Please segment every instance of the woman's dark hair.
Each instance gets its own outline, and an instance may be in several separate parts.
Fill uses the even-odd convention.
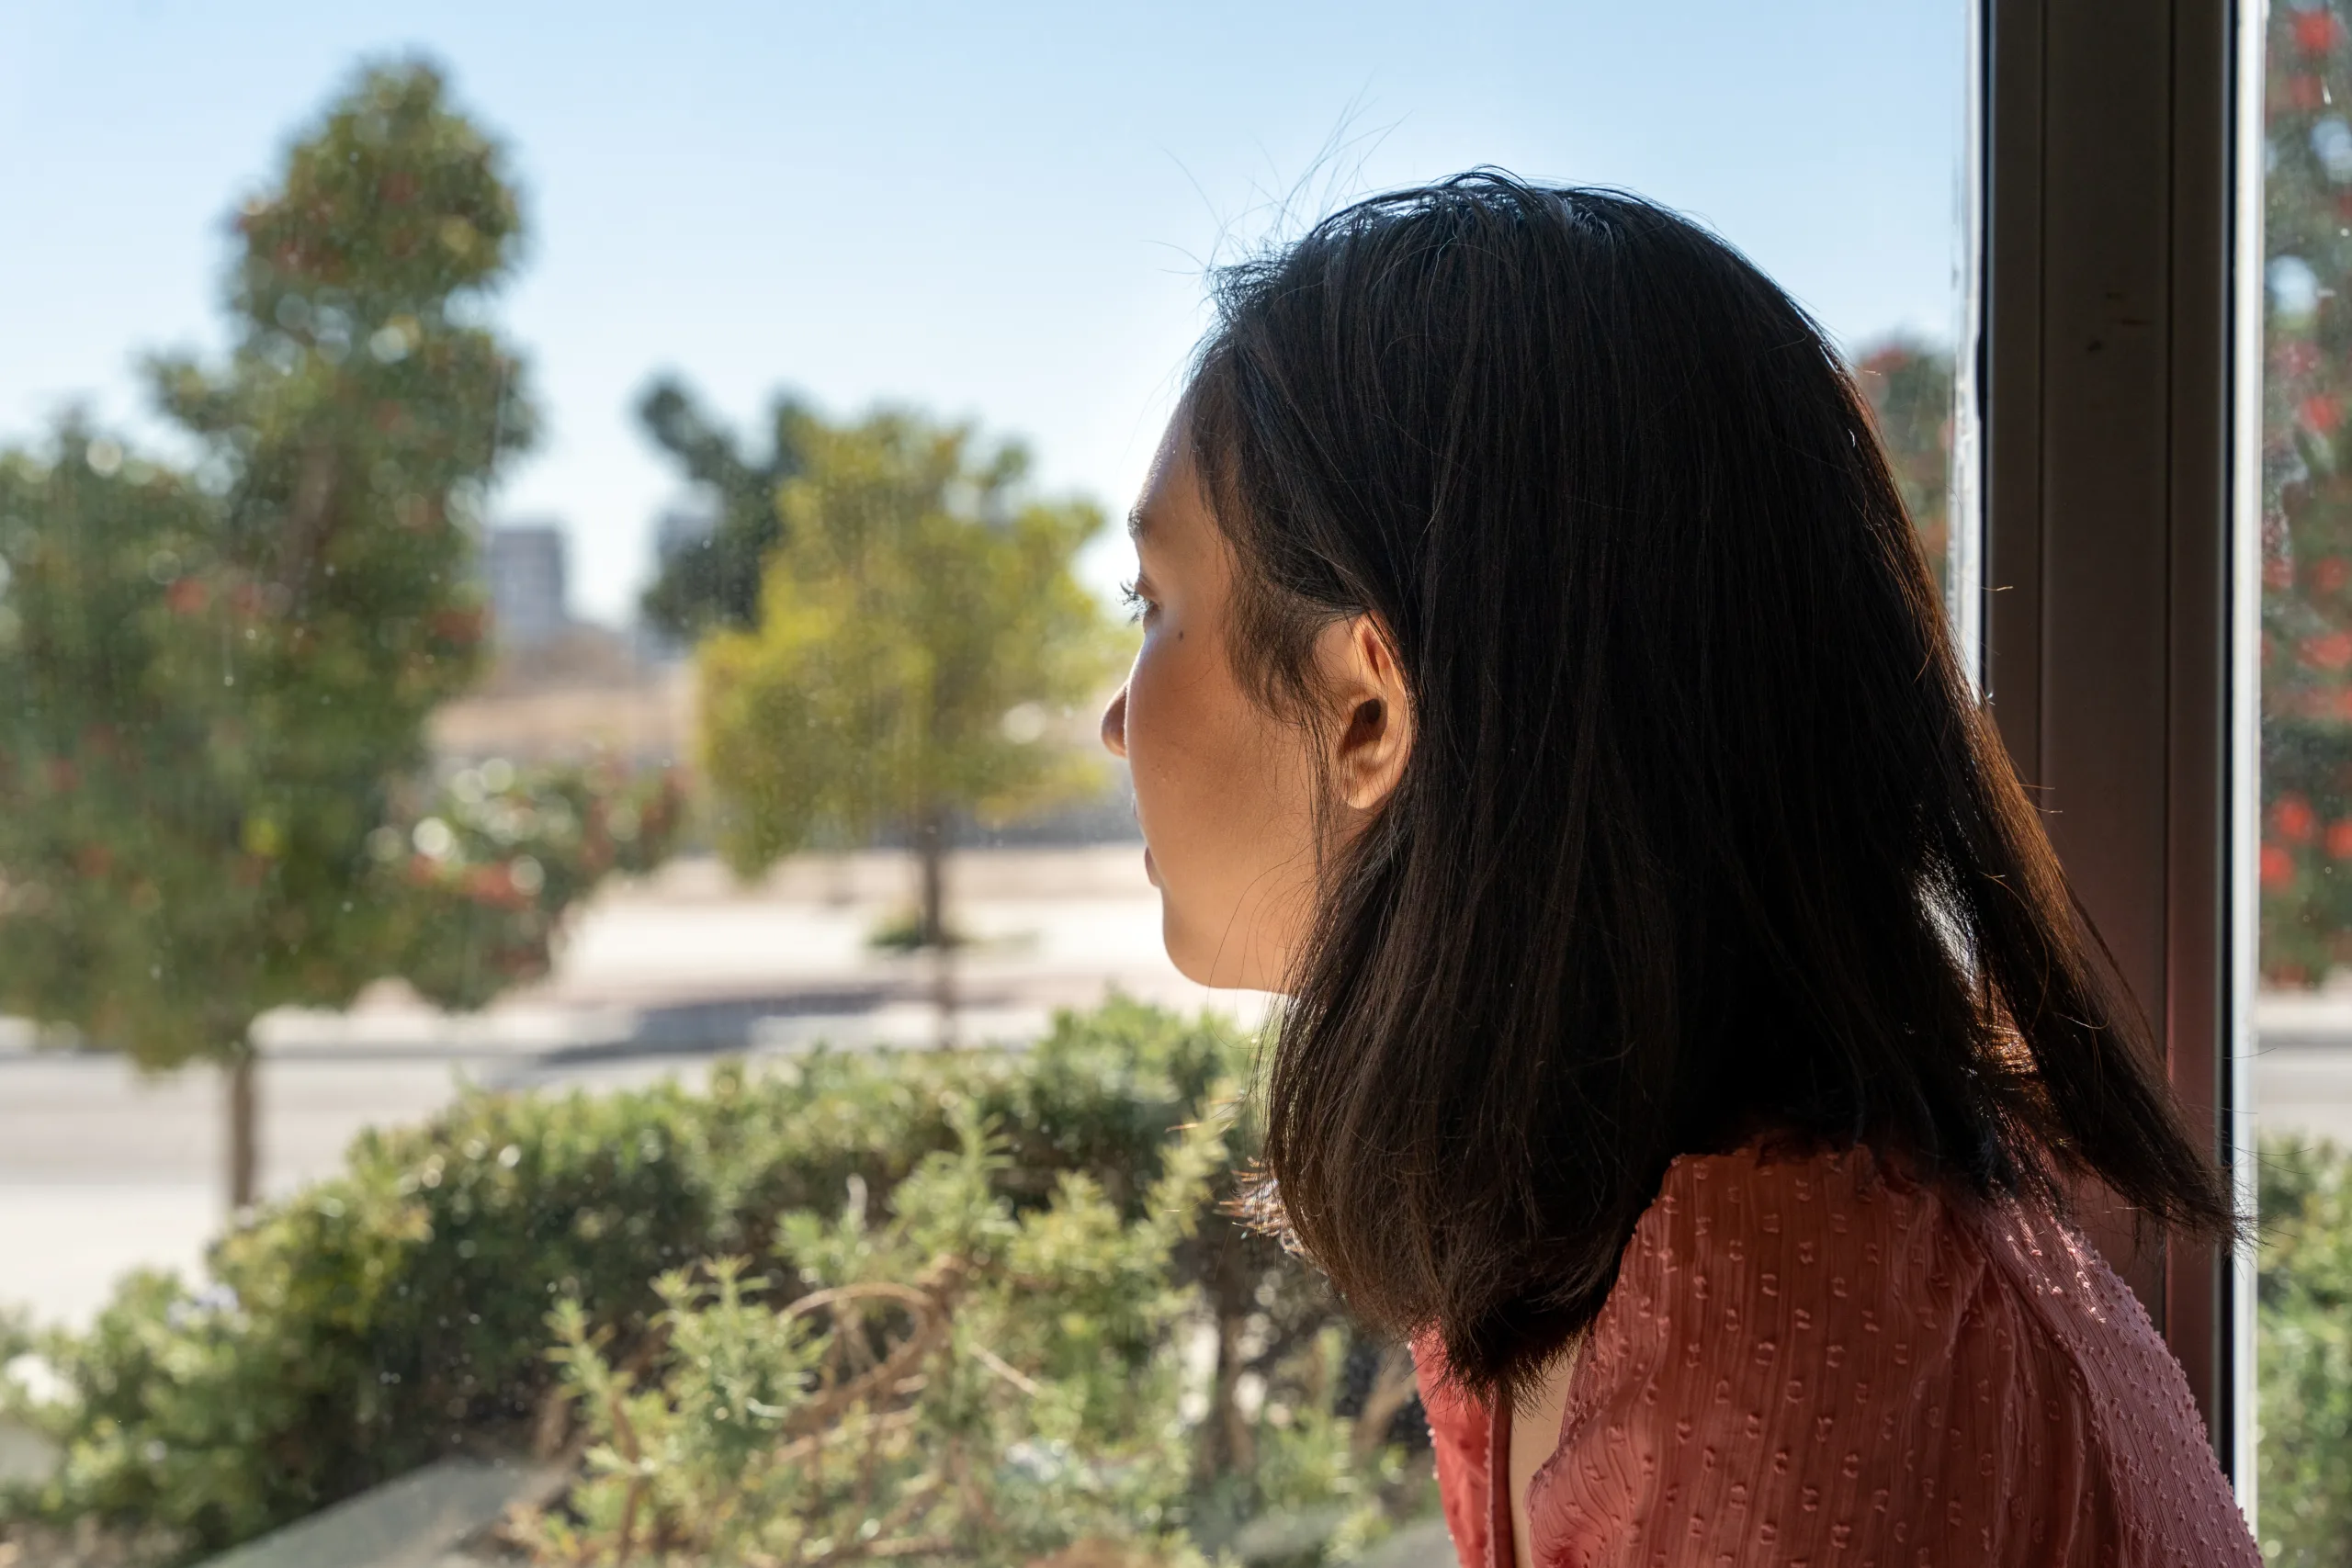
[[[2218,1235],[2233,1223],[2226,1188],[2150,1065],[2147,1032],[2076,906],[1996,733],[1959,668],[1927,563],[1865,406],[1819,326],[1729,244],[1641,198],[1478,173],[1351,205],[1277,254],[1219,273],[1219,315],[1185,398],[1193,458],[1239,568],[1233,662],[1265,705],[1304,718],[1316,711],[1311,645],[1336,617],[1372,616],[1389,639],[1410,695],[1415,739],[1400,782],[1370,827],[1329,854],[1316,930],[1294,977],[1268,1074],[1264,1153],[1283,1224],[1368,1320],[1401,1332],[1437,1327],[1454,1375],[1476,1392],[1515,1386],[1598,1314],[1634,1226],[1675,1156],[1772,1137],[1803,1146],[1870,1146],[1891,1167],[1962,1194],[2022,1193],[2062,1205],[2065,1182],[2095,1177],[2154,1221]]]

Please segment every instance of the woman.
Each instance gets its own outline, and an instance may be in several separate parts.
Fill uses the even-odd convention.
[[[1465,1564],[2257,1562],[2178,1371],[2136,1301],[2064,1220],[2069,1189],[2101,1182],[2154,1224],[2222,1237],[2233,1223],[2222,1175],[2186,1131],[1948,641],[1930,576],[1863,405],[1817,325],[1723,242],[1635,197],[1477,174],[1350,208],[1281,253],[1221,276],[1220,311],[1134,519],[1143,649],[1102,728],[1129,764],[1171,958],[1193,980],[1285,994],[1267,1091],[1265,1155],[1283,1225],[1370,1324],[1415,1337],[1448,1519]]]

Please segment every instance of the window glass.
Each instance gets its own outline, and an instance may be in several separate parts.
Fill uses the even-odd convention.
[[[2352,330],[2344,298],[2352,287],[2352,48],[2342,9],[2320,0],[2273,6],[2267,23],[2261,497],[2259,966],[2256,1089],[2261,1140],[2257,1318],[2258,1529],[2267,1558],[2287,1563],[2333,1561],[2352,1529],[2352,1457],[2342,1413],[2352,1378],[2337,1330],[2352,1254],[2352,1202],[2345,1150],[2352,1142],[2352,492],[2344,466]]]
[[[1229,1217],[1248,1154],[1224,1118],[1266,998],[1205,991],[1169,965],[1124,779],[1094,732],[1136,639],[1116,598],[1131,565],[1120,530],[1204,324],[1207,276],[1356,196],[1479,166],[1634,189],[1709,221],[1791,289],[1848,352],[1939,575],[1971,555],[1950,504],[1969,13],[1957,0],[1292,6],[404,6],[398,21],[252,0],[194,7],[100,1],[12,10],[0,65],[0,1476],[49,1479],[38,1504],[0,1502],[0,1562],[194,1560],[363,1497],[301,1560],[333,1563],[369,1529],[475,1560],[1154,1562],[1193,1548],[1254,1563],[1437,1559],[1428,1463],[1402,1353],[1360,1336],[1295,1261]],[[2320,216],[2275,222],[2278,682],[2274,980],[2310,990],[2333,965],[2339,676],[2352,665],[2324,453],[2338,419],[2328,326],[2352,137],[2329,104],[2336,36],[2282,8],[2289,86],[2278,186]]]

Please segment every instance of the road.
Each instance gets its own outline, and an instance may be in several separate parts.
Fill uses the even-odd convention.
[[[511,1087],[614,1086],[702,1073],[719,1054],[791,1052],[820,1038],[844,1045],[930,1041],[938,1028],[928,959],[873,952],[865,936],[909,898],[911,874],[899,856],[804,860],[755,889],[737,888],[710,863],[681,862],[652,881],[614,890],[582,912],[552,976],[473,1018],[448,1018],[386,987],[346,1014],[276,1014],[261,1027],[264,1187],[277,1193],[333,1170],[360,1128],[419,1120],[447,1102],[460,1080]],[[87,1322],[123,1269],[142,1265],[194,1269],[222,1217],[220,1089],[207,1070],[146,1080],[109,1055],[43,1053],[0,1044],[0,1302],[28,1306],[40,1322]],[[1053,1007],[1092,1004],[1111,987],[1186,1010],[1215,1005],[1254,1021],[1265,998],[1210,992],[1177,976],[1160,951],[1158,905],[1133,846],[967,853],[956,863],[957,914],[976,943],[957,963],[960,1038],[1021,1041],[1041,1032]],[[2352,1144],[2352,994],[2264,1000],[2256,1077],[2266,1130]]]
[[[331,1171],[361,1128],[421,1120],[448,1100],[461,1081],[509,1087],[608,1087],[702,1074],[718,1055],[795,1051],[820,1039],[843,1046],[932,1042],[940,1028],[930,958],[873,951],[866,936],[910,899],[912,874],[902,856],[804,859],[754,889],[739,888],[710,862],[677,862],[650,882],[616,888],[582,911],[550,977],[470,1018],[441,1015],[394,987],[379,988],[347,1014],[274,1014],[260,1024],[263,1186],[277,1194]],[[87,1322],[123,1270],[141,1265],[193,1269],[223,1216],[220,1088],[209,1069],[145,1079],[113,1055],[38,1052],[0,1043],[0,1303],[29,1307],[38,1322]],[[1211,992],[1177,976],[1159,947],[1158,897],[1143,876],[1138,845],[1069,850],[978,852],[959,856],[953,872],[957,921],[974,941],[956,961],[957,1038],[1020,1042],[1042,1032],[1054,1008],[1095,1004],[1112,987],[1186,1011],[1212,1006],[1254,1021],[1265,998]]]

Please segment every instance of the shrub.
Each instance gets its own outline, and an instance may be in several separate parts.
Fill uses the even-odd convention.
[[[639,1548],[667,1562],[815,1562],[863,1556],[1018,1563],[1083,1540],[1177,1551],[1187,1466],[1177,1402],[1182,1373],[1174,1334],[1192,1303],[1169,1277],[1172,1246],[1196,1224],[1223,1140],[1208,1122],[1177,1133],[1137,1219],[1126,1221],[1090,1176],[1066,1171],[1051,1201],[1019,1213],[996,1187],[1007,1156],[969,1111],[957,1118],[958,1148],[932,1154],[893,1192],[893,1214],[877,1227],[856,1200],[830,1218],[805,1212],[786,1216],[778,1239],[803,1291],[780,1311],[757,1298],[775,1285],[730,1258],[664,1278],[658,1379],[647,1389],[602,1353],[574,1304],[559,1307],[560,1356],[597,1442],[563,1518],[518,1531],[547,1559],[632,1562]]]
[[[2258,1439],[2257,1517],[2265,1558],[2274,1563],[2315,1568],[2341,1563],[2352,1534],[2352,1160],[2331,1144],[2309,1147],[2273,1138],[2261,1150],[2259,1201],[2263,1235],[2258,1291]]]
[[[427,1125],[359,1138],[342,1174],[267,1208],[213,1245],[200,1287],[156,1273],[129,1279],[86,1334],[45,1334],[39,1350],[67,1393],[44,1403],[14,1387],[11,1405],[64,1450],[60,1474],[6,1505],[17,1518],[136,1526],[188,1556],[248,1539],[454,1450],[556,1451],[584,1438],[608,1455],[538,1538],[617,1528],[616,1391],[632,1424],[713,1457],[714,1395],[685,1345],[723,1346],[760,1380],[758,1404],[800,1422],[814,1397],[789,1371],[912,1325],[876,1308],[802,1307],[810,1292],[885,1284],[930,1291],[951,1265],[969,1276],[912,1404],[865,1399],[864,1420],[911,1409],[999,1442],[1014,1418],[1040,1423],[1023,1453],[1051,1454],[1055,1420],[1101,1449],[1085,1458],[1099,1480],[1117,1468],[1118,1441],[1160,1443],[1149,1463],[1163,1523],[1214,1549],[1270,1510],[1356,1506],[1380,1488],[1381,1446],[1407,1401],[1399,1358],[1350,1338],[1326,1292],[1296,1263],[1224,1216],[1249,1149],[1199,1142],[1248,1066],[1248,1043],[1227,1027],[1115,1000],[1096,1012],[1065,1016],[1033,1051],[811,1055],[758,1071],[722,1064],[703,1092],[677,1087],[561,1098],[469,1093]],[[1063,1387],[1051,1354],[1083,1349],[1094,1359],[1060,1415],[965,1399],[993,1357],[1041,1387]],[[646,1540],[719,1540],[707,1497],[640,1497]],[[994,1537],[1009,1553],[1052,1533],[1033,1524]],[[1109,1517],[1067,1507],[1057,1517],[1093,1530]],[[1377,1533],[1367,1517],[1348,1524],[1347,1540]],[[1139,1410],[1173,1426],[1122,1427]],[[1335,1415],[1363,1410],[1363,1437]]]

